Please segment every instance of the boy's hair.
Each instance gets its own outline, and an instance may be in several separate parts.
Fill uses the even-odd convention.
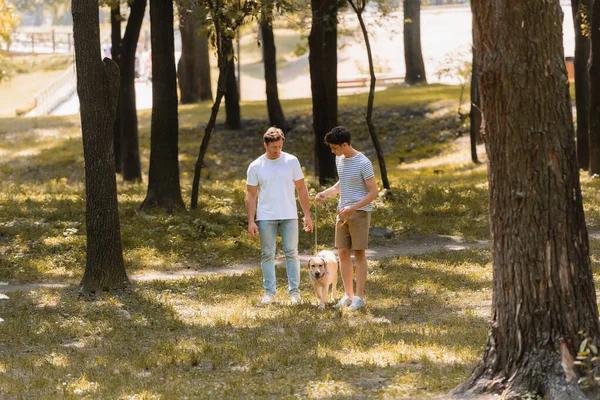
[[[274,127],[272,127],[267,130],[263,136],[264,143],[269,144],[267,143],[275,142],[281,140],[285,141],[285,136],[282,130],[278,128]]]
[[[329,144],[341,145],[344,143],[350,144],[351,140],[351,135],[347,128],[343,126],[334,127],[330,132],[325,135],[324,140],[325,144],[331,145]]]

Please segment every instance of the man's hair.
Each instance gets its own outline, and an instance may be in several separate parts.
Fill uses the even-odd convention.
[[[285,141],[285,136],[282,130],[278,128],[274,127],[272,127],[267,130],[263,136],[264,143],[269,144],[267,143],[275,142],[281,140]]]
[[[334,127],[330,132],[325,135],[324,142],[329,145],[331,144],[340,145],[346,143],[350,144],[351,140],[351,135],[347,128],[343,126]]]

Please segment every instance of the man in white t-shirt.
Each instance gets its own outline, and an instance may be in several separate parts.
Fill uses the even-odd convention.
[[[252,238],[260,237],[262,256],[263,286],[265,293],[259,305],[264,306],[273,302],[276,292],[275,255],[277,230],[279,229],[285,254],[290,297],[292,304],[300,304],[302,300],[299,293],[300,273],[300,265],[298,255],[298,217],[295,194],[296,190],[304,215],[304,231],[312,231],[313,227],[310,215],[309,197],[300,163],[296,157],[282,151],[285,137],[281,129],[273,127],[267,130],[263,137],[264,141],[265,154],[253,161],[247,169],[246,209],[248,220],[248,232]]]

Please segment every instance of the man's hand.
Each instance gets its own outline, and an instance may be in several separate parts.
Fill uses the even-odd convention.
[[[316,194],[315,199],[319,202],[324,202],[326,198],[325,194],[324,196],[324,191]]]
[[[257,224],[253,221],[252,221],[248,223],[248,231],[249,235],[253,238],[257,238],[259,235],[258,228]]]
[[[351,217],[356,211],[353,206],[345,206],[347,207],[343,207],[339,212],[340,215],[342,220],[347,221],[348,221]]]
[[[303,219],[303,227],[304,231],[308,232],[312,232],[313,230],[313,224],[312,220],[310,216],[305,216]]]

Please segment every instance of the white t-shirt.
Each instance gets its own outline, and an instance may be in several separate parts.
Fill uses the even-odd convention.
[[[251,163],[247,171],[247,185],[252,186],[258,186],[258,195],[257,220],[273,220],[296,219],[298,218],[295,193],[295,182],[304,178],[299,161],[296,157],[288,153],[282,152],[281,156],[275,160],[271,160],[263,155]]]

